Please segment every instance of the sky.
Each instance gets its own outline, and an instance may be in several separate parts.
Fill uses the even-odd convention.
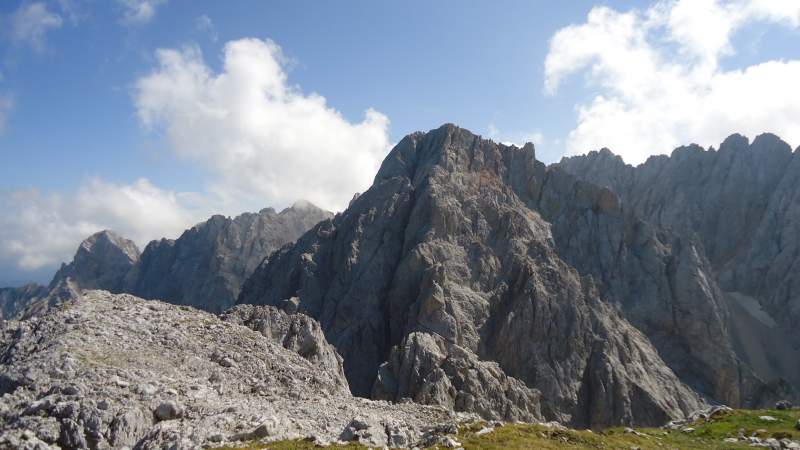
[[[796,0],[504,1],[442,0],[321,2],[317,1],[63,0],[4,0],[0,2],[0,248],[0,286],[47,281],[60,263],[69,260],[82,239],[100,229],[113,229],[143,247],[150,239],[177,237],[185,229],[215,213],[233,215],[270,206],[280,210],[303,198],[332,211],[342,210],[355,193],[368,188],[383,157],[405,134],[451,122],[501,143],[535,143],[537,158],[547,163],[607,146],[633,165],[689,142],[712,147],[736,131],[752,138],[763,132],[775,132],[795,148],[800,141],[800,3]]]

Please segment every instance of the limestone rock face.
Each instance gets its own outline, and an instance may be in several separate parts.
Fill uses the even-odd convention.
[[[532,144],[522,148],[495,144],[450,124],[436,130],[407,136],[388,154],[371,188],[356,198],[346,211],[317,225],[293,245],[284,247],[262,263],[244,285],[238,303],[281,306],[295,296],[297,310],[319,320],[328,339],[344,358],[345,375],[354,394],[399,400],[404,397],[481,414],[487,418],[542,417],[587,426],[624,423],[657,424],[700,407],[703,402],[669,369],[645,336],[608,304],[592,274],[583,274],[568,262],[551,221],[559,216],[557,205],[570,203],[572,192],[549,186],[547,168],[536,160]],[[570,206],[572,212],[615,211],[616,197],[604,193],[596,204]]]
[[[246,213],[232,219],[221,216],[215,216],[183,233],[176,241],[164,239],[151,242],[143,252],[140,263],[127,275],[124,291],[144,298],[159,299],[176,304],[187,305],[213,312],[220,312],[232,306],[244,281],[261,261],[279,247],[294,240],[317,223],[332,215],[304,201],[277,214],[271,207],[256,213]]]
[[[709,269],[703,271],[702,276],[684,270],[675,272],[702,282],[715,300],[705,307],[693,326],[678,327],[696,336],[692,340],[707,346],[699,351],[715,358],[720,356],[710,341],[696,334],[708,323],[715,323],[709,333],[720,337],[717,341],[727,341],[725,348],[733,347],[738,355],[767,384],[743,380],[755,394],[743,392],[740,403],[728,402],[733,405],[770,406],[774,394],[763,394],[787,381],[800,391],[800,339],[796,332],[800,324],[800,298],[797,294],[800,264],[800,228],[800,198],[797,187],[800,182],[800,154],[774,135],[762,134],[751,143],[744,136],[732,135],[716,149],[707,150],[695,145],[676,149],[671,156],[654,156],[638,167],[629,166],[607,149],[561,160],[557,167],[589,182],[608,187],[618,194],[625,209],[662,229],[670,229],[692,248],[682,247],[693,257],[707,260]],[[681,309],[696,316],[697,303],[689,301]],[[687,284],[675,282],[676,292],[687,291]],[[697,288],[691,288],[683,295],[688,299],[698,292]],[[719,318],[708,321],[713,314]]]
[[[352,397],[338,372],[285,347],[284,343],[247,327],[195,309],[100,291],[85,291],[80,300],[62,302],[59,306],[26,321],[0,322],[0,448],[21,448],[38,444],[40,448],[134,448],[138,449],[236,447],[258,440],[307,439],[323,444],[347,437],[377,448],[399,442],[405,446],[423,446],[442,429],[454,429],[458,417],[443,409],[414,404],[394,405]],[[357,433],[353,433],[353,423],[359,423]]]
[[[109,230],[104,230],[89,237],[81,243],[71,263],[63,266],[54,277],[54,283],[69,278],[83,289],[102,289],[117,293],[123,289],[123,280],[131,268],[135,266],[139,259],[140,252],[134,242],[123,238]]]
[[[496,362],[480,361],[471,351],[449,343],[438,335],[415,332],[406,336],[401,344],[393,348],[388,361],[381,365],[371,393],[372,398],[381,400],[400,401],[407,399],[418,403],[442,405],[455,410],[475,412],[483,417],[502,417],[509,420],[534,421],[541,418],[539,392],[526,386],[523,382],[506,375]]]

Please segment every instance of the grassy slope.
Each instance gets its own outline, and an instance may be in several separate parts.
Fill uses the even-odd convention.
[[[800,440],[800,431],[794,427],[800,417],[800,409],[788,411],[766,410],[738,410],[718,416],[709,422],[701,421],[691,425],[696,431],[689,433],[673,430],[639,428],[635,430],[645,436],[624,433],[624,428],[612,428],[597,432],[572,430],[558,431],[538,425],[520,424],[510,424],[478,437],[475,433],[483,427],[480,423],[463,428],[456,438],[467,449],[569,449],[673,449],[689,450],[694,449],[712,450],[733,449],[750,449],[743,441],[735,444],[722,442],[725,437],[736,437],[741,428],[747,437],[756,431],[761,438],[773,437]],[[300,441],[285,441],[271,444],[254,444],[243,447],[227,447],[226,450],[287,449],[314,449],[313,443]],[[364,448],[353,443],[346,446],[330,446],[337,449],[355,449]],[[779,421],[766,423],[758,418],[764,415],[775,417]]]

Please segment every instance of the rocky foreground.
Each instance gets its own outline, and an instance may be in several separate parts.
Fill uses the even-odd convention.
[[[244,307],[232,310],[222,318],[194,309],[100,291],[87,291],[81,298],[58,305],[40,317],[2,323],[0,347],[0,448],[48,449],[108,448],[169,449],[206,447],[258,440],[308,439],[319,444],[357,440],[368,445],[402,447],[437,443],[445,431],[455,431],[458,417],[445,409],[408,403],[392,404],[353,397],[343,375],[340,358],[323,339],[318,323],[309,318],[262,307]]]

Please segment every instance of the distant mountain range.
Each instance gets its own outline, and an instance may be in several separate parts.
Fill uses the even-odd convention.
[[[294,240],[314,225],[332,214],[306,202],[300,202],[278,213],[271,208],[230,218],[216,215],[186,231],[176,240],[164,239],[150,242],[142,253],[133,242],[109,230],[100,231],[81,243],[71,263],[62,266],[48,286],[29,285],[19,288],[0,288],[2,318],[19,318],[38,313],[46,306],[55,302],[67,292],[76,293],[81,290],[100,289],[115,293],[129,293],[147,299],[158,299],[181,305],[187,305],[213,312],[221,312],[232,306],[244,281],[261,261],[279,247]]]

